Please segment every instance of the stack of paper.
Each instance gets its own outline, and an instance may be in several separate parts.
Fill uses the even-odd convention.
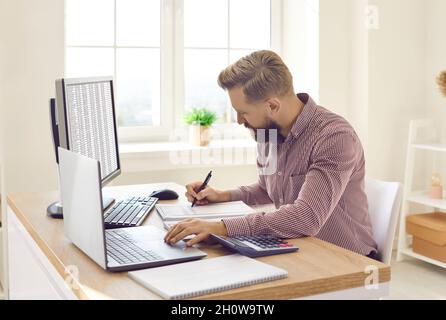
[[[163,221],[177,221],[191,218],[210,219],[217,220],[223,218],[244,216],[256,212],[242,201],[236,201],[234,202],[230,202],[211,204],[203,206],[197,206],[191,207],[191,204],[157,204],[156,209]]]
[[[215,222],[219,221],[223,218],[238,217],[257,212],[242,201],[234,201],[236,202],[231,202],[212,204],[201,206],[195,206],[193,207],[189,204],[157,204],[155,207],[163,222],[165,230],[168,230],[176,224],[183,220],[192,218],[207,219],[205,220]],[[189,240],[195,236],[189,236],[183,240]]]

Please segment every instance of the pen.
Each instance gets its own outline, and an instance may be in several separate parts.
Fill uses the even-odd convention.
[[[207,185],[212,175],[212,171],[211,170],[205,179],[205,181],[203,183],[196,192],[197,193],[201,192],[204,188],[206,188]],[[192,207],[194,207],[195,203],[196,203],[197,199],[195,198],[191,206]]]

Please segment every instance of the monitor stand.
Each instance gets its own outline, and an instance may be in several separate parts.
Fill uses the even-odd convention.
[[[62,206],[60,202],[55,202],[50,205],[47,209],[47,214],[52,218],[59,219],[63,219],[63,210]],[[104,197],[103,200],[103,206],[104,210],[111,206],[115,201],[115,199],[106,197]]]
[[[58,219],[62,219],[63,217],[63,213],[62,206],[59,201],[54,203],[52,203],[47,209],[47,215],[53,218]]]

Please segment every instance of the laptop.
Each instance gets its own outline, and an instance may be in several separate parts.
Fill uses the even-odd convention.
[[[99,161],[78,154],[59,147],[60,167],[60,187],[62,204],[64,209],[64,233],[69,240],[105,270],[115,272],[142,269],[195,260],[205,257],[205,253],[196,248],[187,248],[183,240],[173,246],[166,244],[164,238],[166,232],[153,226],[146,226],[116,229],[104,229],[104,209],[102,203],[101,171]]]

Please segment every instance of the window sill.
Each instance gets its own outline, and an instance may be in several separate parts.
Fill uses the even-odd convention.
[[[198,168],[209,166],[214,167],[256,165],[256,142],[251,139],[235,139],[231,140],[213,140],[208,147],[199,147],[183,142],[130,143],[119,143],[122,172],[140,172],[170,170]]]

